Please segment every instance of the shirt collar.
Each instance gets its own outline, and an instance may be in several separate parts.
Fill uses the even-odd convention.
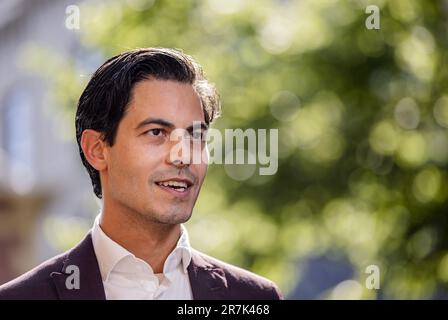
[[[110,238],[104,233],[99,224],[99,220],[101,213],[95,219],[92,230],[92,240],[103,282],[106,281],[110,273],[116,266],[119,262],[128,257],[129,257],[133,260],[141,260],[133,254]],[[181,234],[175,248],[167,258],[164,265],[163,272],[166,275],[174,271],[182,262],[182,270],[185,274],[192,258],[191,247],[189,242],[189,238],[187,230],[183,224],[181,224]]]

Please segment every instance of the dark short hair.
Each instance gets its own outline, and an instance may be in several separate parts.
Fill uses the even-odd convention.
[[[77,141],[82,162],[91,178],[94,192],[98,198],[102,198],[102,192],[99,172],[89,164],[85,157],[81,145],[81,137],[84,130],[91,129],[102,133],[102,139],[112,146],[114,141],[119,123],[123,117],[130,99],[133,87],[140,81],[153,79],[162,80],[171,80],[191,84],[198,94],[201,100],[206,123],[210,124],[220,114],[220,104],[218,94],[214,86],[207,81],[200,65],[191,57],[177,50],[164,48],[143,48],[126,52],[113,57],[108,60],[96,70],[80,97],[77,108],[75,121]]]

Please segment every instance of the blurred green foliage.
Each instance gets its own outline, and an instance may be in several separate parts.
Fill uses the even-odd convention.
[[[374,263],[381,269],[381,294],[388,298],[428,298],[447,289],[448,277],[447,201],[448,124],[447,3],[439,1],[396,0],[384,1],[313,0],[301,1],[273,0],[129,1],[87,1],[81,5],[80,40],[85,47],[100,52],[106,57],[137,47],[158,46],[180,48],[197,59],[203,66],[210,80],[216,84],[222,96],[223,115],[215,124],[215,128],[279,128],[279,171],[273,176],[253,176],[243,182],[228,177],[224,165],[212,165],[189,226],[193,247],[266,276],[277,282],[286,294],[300,281],[301,271],[298,263],[307,256],[337,252],[347,257],[357,270],[354,279],[364,287],[365,268]],[[86,77],[79,77],[80,71],[66,68],[55,82],[62,103],[71,116]],[[367,30],[365,7],[375,3],[381,10],[381,30]],[[375,298],[378,291],[363,289],[356,298]]]

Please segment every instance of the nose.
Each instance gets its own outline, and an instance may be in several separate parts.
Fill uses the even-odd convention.
[[[172,161],[172,165],[180,169],[184,168],[189,166],[189,163],[183,163],[185,162],[179,159],[176,160]]]
[[[190,139],[183,137],[179,139],[174,141],[170,148],[170,151],[167,159],[168,163],[174,166],[179,169],[187,167],[190,165],[191,161]]]

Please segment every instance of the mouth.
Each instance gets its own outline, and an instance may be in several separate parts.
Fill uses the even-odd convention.
[[[155,184],[163,189],[172,193],[172,194],[180,196],[188,194],[190,190],[193,185],[193,182],[188,179],[172,178],[173,179],[168,179],[163,181],[159,181],[155,182]]]

